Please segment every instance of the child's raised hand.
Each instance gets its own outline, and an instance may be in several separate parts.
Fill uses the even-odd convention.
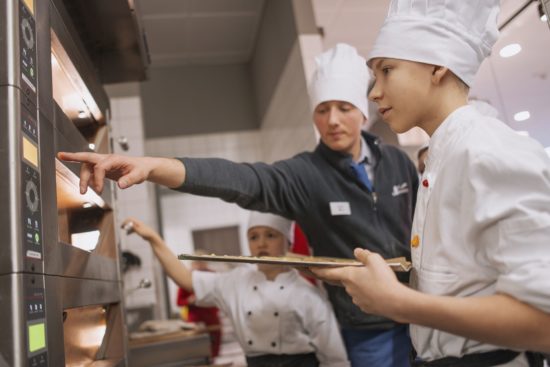
[[[160,236],[155,230],[136,218],[128,217],[130,218],[125,219],[120,228],[126,229],[127,234],[136,233],[144,239],[149,241]]]

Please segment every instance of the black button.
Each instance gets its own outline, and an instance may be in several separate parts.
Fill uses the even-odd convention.
[[[253,343],[252,340],[249,340],[248,343],[250,345],[254,344]]]
[[[253,289],[255,292],[257,290],[257,286],[254,286]]]
[[[249,311],[247,313],[248,316],[252,315],[252,313],[253,312]]]
[[[283,290],[284,288],[284,286],[280,286],[280,289]]]
[[[278,312],[275,312],[274,315],[276,317],[279,315]]]
[[[277,343],[276,345],[276,342],[272,342],[271,345],[272,347],[276,347]]]

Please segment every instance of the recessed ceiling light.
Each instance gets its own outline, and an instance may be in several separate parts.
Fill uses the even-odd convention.
[[[91,150],[95,150],[95,144],[91,143],[88,145]]]
[[[87,117],[87,116],[86,112],[81,110],[81,111],[78,112],[78,117],[82,119],[83,118]]]
[[[521,47],[519,43],[514,43],[503,47],[500,51],[499,53],[501,57],[506,58],[511,57],[517,54],[521,51]]]
[[[514,120],[520,122],[520,121],[524,121],[530,118],[530,112],[528,111],[522,111],[514,114]]]
[[[541,21],[546,22],[547,20],[547,15],[545,14],[540,17]]]

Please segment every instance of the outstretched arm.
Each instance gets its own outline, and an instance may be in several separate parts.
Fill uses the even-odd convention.
[[[186,290],[191,292],[193,291],[192,278],[192,272],[186,267],[182,263],[171,251],[157,232],[142,222],[134,218],[128,218],[123,222],[122,226],[125,227],[132,223],[131,227],[133,231],[149,242],[156,256],[159,260],[163,268],[168,275],[177,285]]]
[[[80,178],[80,192],[84,194],[88,187],[92,187],[95,191],[99,193],[103,190],[104,180],[106,177],[117,182],[119,188],[124,189],[143,182],[147,180],[159,184],[172,188],[180,187],[185,179],[185,168],[182,162],[176,159],[148,157],[135,157],[112,154],[103,154],[84,152],[75,153],[59,152],[58,158],[65,161],[69,161],[81,163]]]
[[[380,255],[361,249],[355,249],[355,256],[364,263],[365,267],[348,267],[317,269],[311,270],[322,279],[342,284],[358,306],[365,312],[382,315],[399,322],[415,324],[437,329],[483,342],[508,347],[550,353],[550,314],[531,306],[505,294],[497,294],[489,296],[465,297],[436,296],[422,293],[400,283]]]

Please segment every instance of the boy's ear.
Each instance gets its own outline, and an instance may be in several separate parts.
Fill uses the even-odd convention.
[[[433,65],[432,74],[432,81],[436,84],[440,84],[445,75],[450,71],[447,67],[441,66]]]

